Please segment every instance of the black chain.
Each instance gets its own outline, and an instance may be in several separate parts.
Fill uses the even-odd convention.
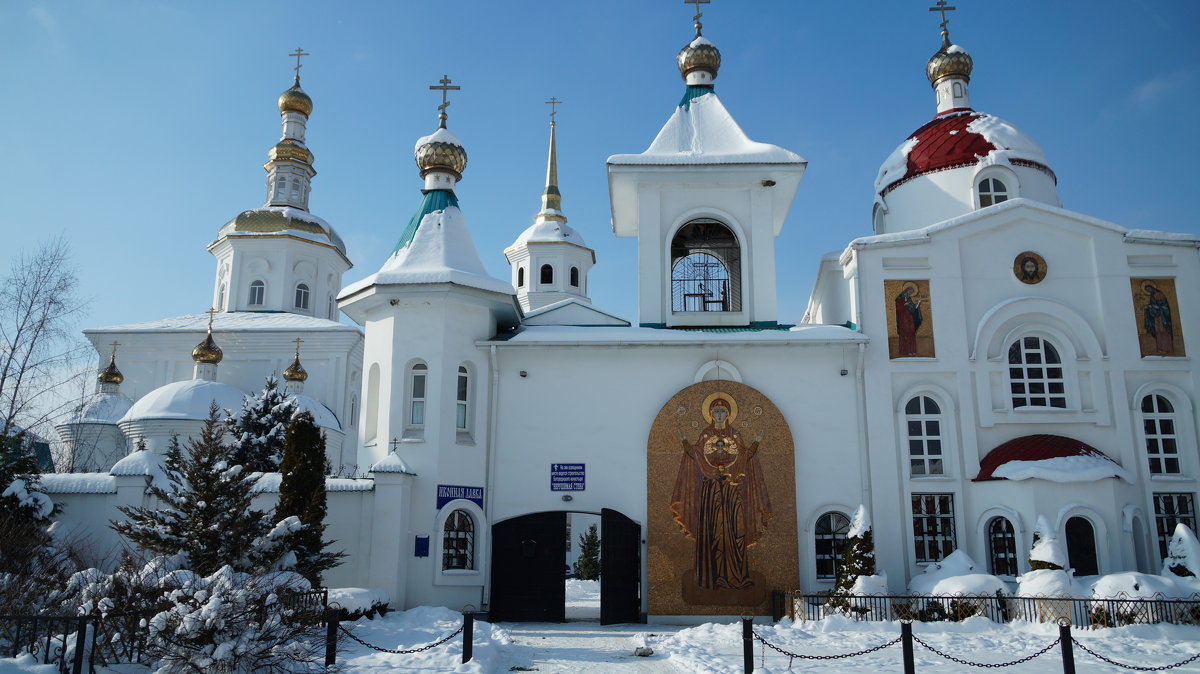
[[[1163,671],[1179,667],[1192,662],[1200,658],[1200,653],[1178,663],[1155,667],[1147,667],[1124,664],[1113,660],[1101,655],[1090,649],[1073,637],[1072,642],[1086,652],[1096,658],[1108,664],[1127,669],[1139,671]]]
[[[918,637],[913,635],[913,640],[934,653],[944,658],[963,665],[984,668],[999,668],[1012,666],[1030,661],[1048,652],[1060,643],[1061,637],[1056,639],[1044,648],[1035,653],[1020,659],[1004,663],[981,663],[969,661],[954,657],[935,648]]]
[[[437,641],[421,647],[405,650],[395,650],[382,648],[369,643],[357,637],[344,627],[338,626],[344,634],[360,644],[376,651],[393,654],[411,654],[426,651],[438,646],[442,645],[462,632],[463,626],[460,625],[456,631]]]
[[[753,636],[764,645],[778,652],[791,658],[797,658],[815,660],[831,660],[854,657],[867,654],[884,649],[900,642],[901,638],[899,637],[889,642],[857,652],[837,655],[808,655],[793,653],[785,650],[767,641],[755,632],[752,632]]]

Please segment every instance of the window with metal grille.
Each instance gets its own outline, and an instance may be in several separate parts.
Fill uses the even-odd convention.
[[[296,308],[308,310],[309,306],[309,302],[310,290],[308,285],[301,283],[296,286],[295,291],[295,301],[294,303]]]
[[[426,386],[428,367],[423,363],[417,363],[412,366],[410,374],[410,403],[409,426],[416,428],[423,427],[426,396]]]
[[[1161,558],[1166,559],[1171,538],[1178,524],[1183,524],[1196,531],[1194,503],[1194,495],[1190,493],[1155,493],[1153,497],[1157,535]]]
[[[463,366],[459,366],[458,371],[456,394],[456,429],[462,431],[467,429],[469,406],[468,408],[469,379],[468,370]]]
[[[741,310],[741,258],[740,247],[732,231],[722,223],[707,218],[692,221],[681,227],[672,240],[671,249],[672,264],[671,268],[672,312],[728,312]]]
[[[1161,395],[1148,395],[1142,399],[1141,410],[1145,441],[1150,470],[1151,474],[1177,474],[1181,473],[1175,424],[1175,415],[1173,407],[1169,400]]]
[[[1028,336],[1011,343],[1008,354],[1010,387],[1013,407],[1043,407],[1066,408],[1065,378],[1060,356],[1051,342],[1038,337]]]
[[[978,192],[980,207],[982,208],[1006,201],[1009,197],[1006,185],[1000,180],[996,178],[985,178],[979,184]]]
[[[912,494],[911,499],[913,523],[913,539],[917,562],[936,562],[948,555],[956,549],[953,504],[953,494],[923,493],[925,494]]]
[[[265,296],[265,283],[259,279],[251,283],[249,289],[248,304],[254,306],[260,305],[264,304]]]
[[[994,517],[987,526],[987,535],[990,565],[990,570],[993,575],[1002,576],[1014,576],[1018,574],[1015,532],[1012,523],[1004,517]]]
[[[468,512],[464,510],[455,510],[446,521],[443,532],[443,555],[442,566],[443,570],[467,570],[474,569],[474,540],[475,536],[473,520]]]
[[[911,476],[915,477],[944,474],[944,466],[942,446],[941,413],[939,406],[931,397],[919,396],[909,400],[905,407],[908,447]]]
[[[817,519],[815,529],[815,555],[816,575],[817,579],[835,579],[842,563],[850,524],[849,519],[843,514],[839,512],[826,512]]]

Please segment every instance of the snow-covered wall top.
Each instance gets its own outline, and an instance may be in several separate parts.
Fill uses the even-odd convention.
[[[593,327],[571,326],[525,326],[515,335],[505,342],[510,344],[575,343],[660,344],[664,343],[759,342],[792,343],[802,342],[821,343],[837,342],[852,343],[869,341],[863,334],[840,326],[802,325],[785,330],[728,330],[716,331],[665,329],[614,326]]]
[[[298,314],[279,312],[220,312],[213,315],[214,332],[229,330],[297,331],[328,330],[358,332],[359,328],[330,320]],[[109,326],[84,330],[85,334],[108,332],[188,332],[205,333],[210,315],[206,313],[180,316],[142,323]]]

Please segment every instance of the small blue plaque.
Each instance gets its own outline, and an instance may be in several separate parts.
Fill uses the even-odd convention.
[[[550,483],[552,491],[585,491],[585,463],[551,463]]]

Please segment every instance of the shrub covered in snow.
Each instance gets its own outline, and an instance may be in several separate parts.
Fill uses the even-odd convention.
[[[847,538],[842,561],[829,602],[829,608],[844,612],[864,613],[871,609],[848,598],[852,596],[887,594],[887,582],[886,575],[876,574],[875,555],[872,530],[870,518],[864,506],[860,505],[853,516]]]
[[[1066,569],[1068,564],[1068,557],[1066,549],[1058,539],[1056,533],[1050,526],[1044,516],[1039,515],[1033,537],[1033,546],[1030,553],[1030,570],[1059,570]]]
[[[1162,575],[1192,578],[1200,577],[1200,544],[1192,530],[1183,523],[1179,523],[1176,527],[1168,546],[1168,556],[1164,561]]]
[[[1007,615],[1008,608],[1005,599],[1012,595],[1009,586],[1000,577],[978,571],[976,562],[961,550],[956,550],[940,561],[927,565],[924,573],[913,577],[908,586],[909,594],[919,597],[953,597],[949,600],[936,599],[928,601],[918,601],[914,603],[914,616],[926,621],[937,620],[960,620],[996,609],[997,615]]]

